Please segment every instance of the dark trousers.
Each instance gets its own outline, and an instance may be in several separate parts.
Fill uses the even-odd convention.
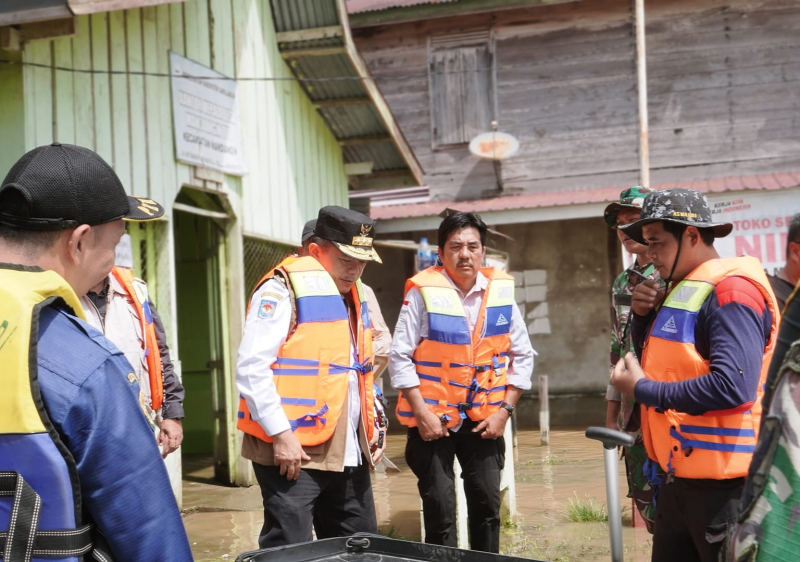
[[[744,478],[721,480],[706,480],[675,478],[671,483],[662,485],[657,496],[655,529],[653,539],[652,562],[717,562],[728,527],[736,521],[739,501],[744,487]]]
[[[309,469],[302,469],[297,480],[291,482],[281,475],[277,466],[265,466],[253,462],[254,471],[261,490],[264,508],[264,524],[259,537],[259,548],[266,548],[312,541],[312,523],[318,539],[349,536],[359,532],[378,533],[369,466],[364,458],[360,467],[345,467],[343,473]]]
[[[417,428],[409,428],[405,457],[408,465],[418,479],[418,487],[423,503],[426,543],[457,547],[455,512],[456,500],[454,476],[454,457],[458,458],[462,470],[468,515],[468,521],[471,549],[498,553],[500,524],[500,478],[505,459],[505,443],[503,438],[485,440],[471,430],[477,423],[465,420],[458,433],[450,432],[449,437],[427,442],[422,439]]]

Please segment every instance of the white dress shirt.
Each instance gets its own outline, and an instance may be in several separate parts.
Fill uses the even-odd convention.
[[[238,355],[236,381],[239,392],[245,398],[250,414],[270,437],[291,428],[289,421],[280,403],[271,367],[277,358],[278,352],[287,339],[292,317],[292,308],[289,290],[278,279],[274,278],[264,283],[254,294],[251,300]],[[357,434],[361,411],[360,396],[358,388],[358,374],[353,370],[348,372],[349,429],[347,435],[344,466],[357,466],[362,463]],[[263,313],[261,305],[263,299],[273,303],[272,312]],[[358,357],[351,333],[350,353],[353,358]]]
[[[417,288],[412,288],[406,295],[395,329],[389,359],[389,368],[392,386],[398,390],[420,386],[413,359],[414,352],[421,341],[428,336],[428,317],[422,295]],[[510,324],[511,345],[508,354],[507,384],[526,390],[532,388],[531,379],[536,352],[532,348],[527,329],[518,307],[514,304]],[[455,285],[450,277],[443,271],[444,275],[456,290],[462,301],[470,328],[471,333],[474,333],[475,326],[489,281],[480,271],[472,289],[465,295]]]

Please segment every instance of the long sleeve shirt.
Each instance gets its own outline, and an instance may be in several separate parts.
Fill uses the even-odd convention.
[[[384,357],[388,355],[391,345],[392,339],[392,335],[384,319],[379,305],[373,289],[364,283],[363,288],[366,298],[368,306],[368,312],[372,328],[373,346],[373,352],[376,357]]]
[[[739,277],[729,277],[721,281],[699,310],[694,331],[696,351],[710,363],[709,374],[678,382],[659,382],[644,378],[635,385],[635,399],[646,405],[696,415],[710,414],[717,415],[747,411],[754,403],[760,378],[765,347],[770,337],[772,316],[761,293],[751,282]],[[632,334],[639,356],[656,313],[652,312],[647,316],[634,315],[632,321]]]
[[[182,404],[185,397],[185,390],[176,374],[167,343],[165,328],[158,312],[153,303],[149,302],[150,311],[153,317],[153,321],[162,364],[163,397],[162,416],[166,419],[181,419],[185,417],[184,409]],[[88,292],[86,297],[96,308],[101,319],[105,321],[108,305],[108,294],[111,289],[110,284],[106,284],[100,293]]]
[[[43,309],[40,316],[38,346],[38,377],[44,406],[52,424],[76,462],[83,506],[106,538],[117,561],[167,560],[181,562],[193,559],[179,510],[151,428],[140,409],[138,384],[124,355],[98,331],[64,311],[51,306]]]
[[[255,291],[250,303],[238,356],[236,379],[238,390],[245,399],[251,415],[268,435],[272,436],[290,429],[291,425],[281,405],[272,369],[281,346],[289,339],[293,310],[289,289],[277,278],[271,278]],[[348,372],[349,386],[348,396],[349,428],[347,435],[344,466],[359,466],[361,458],[357,432],[361,409],[357,374],[352,370]],[[350,356],[354,356],[355,351],[351,334]]]
[[[414,388],[420,384],[413,361],[414,352],[421,341],[428,336],[428,318],[421,293],[414,287],[406,295],[395,330],[389,358],[389,367],[392,386],[397,389]],[[524,390],[530,389],[535,353],[532,347],[525,323],[517,306],[512,306],[510,325],[511,346],[508,355],[509,362],[507,380],[508,384]],[[448,276],[444,273],[461,298],[471,331],[474,330],[489,280],[479,272],[475,285],[467,294],[462,294]]]

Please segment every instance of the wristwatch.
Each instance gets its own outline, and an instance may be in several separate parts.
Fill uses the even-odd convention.
[[[501,408],[506,410],[509,414],[510,415],[512,415],[516,407],[515,405],[512,405],[505,402],[502,402],[500,406]]]

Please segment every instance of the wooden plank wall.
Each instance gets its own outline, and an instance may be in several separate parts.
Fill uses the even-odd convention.
[[[30,42],[24,49],[24,61],[81,70],[169,73],[169,50],[234,77],[292,77],[277,48],[269,3],[258,0],[190,0],[180,3],[79,17],[76,37]],[[59,71],[28,66],[24,68],[25,149],[56,141],[84,145],[100,153],[115,169],[130,193],[152,197],[170,209],[181,185],[191,183],[192,169],[175,161],[170,78],[132,74],[114,75]],[[299,86],[293,81],[249,81],[240,83],[240,103],[246,164],[250,174],[242,178],[226,176],[225,185],[246,233],[279,241],[298,242],[303,223],[326,204],[347,205],[347,184],[340,147]]]
[[[502,166],[505,186],[531,192],[632,185],[638,181],[637,101],[632,3],[618,0],[589,1],[355,30],[355,41],[377,80],[400,125],[422,164],[434,199],[471,199],[494,186],[493,170],[469,154],[466,148],[434,151],[431,147],[426,40],[431,35],[493,27],[496,36],[499,128],[520,138],[521,152]],[[796,86],[800,71],[800,4],[791,0],[767,0],[756,3],[740,0],[653,0],[646,3],[652,182],[657,183],[800,169],[798,106],[800,91]]]

